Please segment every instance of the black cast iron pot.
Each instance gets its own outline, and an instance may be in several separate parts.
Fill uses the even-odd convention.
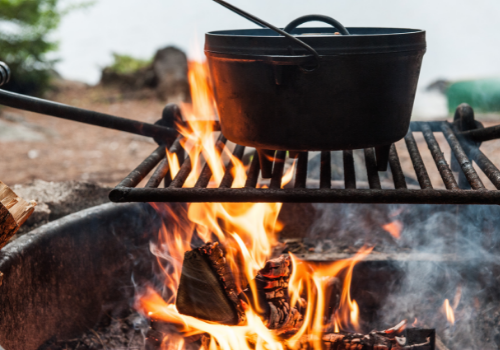
[[[263,149],[282,150],[331,150],[354,149],[388,145],[403,138],[408,130],[422,59],[426,49],[425,32],[421,30],[393,28],[349,28],[341,35],[336,28],[293,28],[298,24],[311,20],[324,20],[324,16],[312,15],[292,22],[285,30],[313,48],[317,56],[311,55],[309,51],[289,38],[282,36],[269,29],[231,30],[210,32],[206,34],[205,50],[212,76],[222,131],[226,138],[239,144]]]

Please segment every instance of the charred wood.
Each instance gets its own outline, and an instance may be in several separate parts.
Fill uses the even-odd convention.
[[[180,313],[206,320],[223,324],[234,325],[239,324],[245,321],[245,315],[238,294],[235,282],[224,256],[224,252],[216,241],[215,243],[208,243],[199,248],[194,249],[185,253],[181,277],[176,300],[176,306]]]

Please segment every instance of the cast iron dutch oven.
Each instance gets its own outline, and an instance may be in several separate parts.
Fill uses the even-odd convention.
[[[302,45],[269,29],[227,30],[206,33],[205,50],[213,81],[222,131],[226,138],[238,144],[264,149],[281,150],[331,150],[354,149],[388,145],[403,138],[408,130],[422,59],[426,49],[425,34],[424,30],[393,28],[345,28],[336,21],[326,16],[311,15],[302,17],[289,24],[284,30],[307,45]],[[301,24],[312,20],[318,20],[335,25],[335,27],[295,28]]]

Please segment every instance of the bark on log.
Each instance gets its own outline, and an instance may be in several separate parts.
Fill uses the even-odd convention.
[[[29,202],[16,195],[7,185],[0,181],[0,249],[4,246],[33,212],[37,202],[31,201]]]

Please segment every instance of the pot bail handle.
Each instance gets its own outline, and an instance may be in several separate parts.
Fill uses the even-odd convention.
[[[312,14],[314,15],[306,15],[298,18],[289,23],[284,29],[285,32],[290,33],[297,27],[302,24],[307,22],[314,21],[318,21],[326,23],[331,25],[337,29],[342,35],[350,35],[349,31],[339,22],[331,17],[323,15],[318,15]]]

